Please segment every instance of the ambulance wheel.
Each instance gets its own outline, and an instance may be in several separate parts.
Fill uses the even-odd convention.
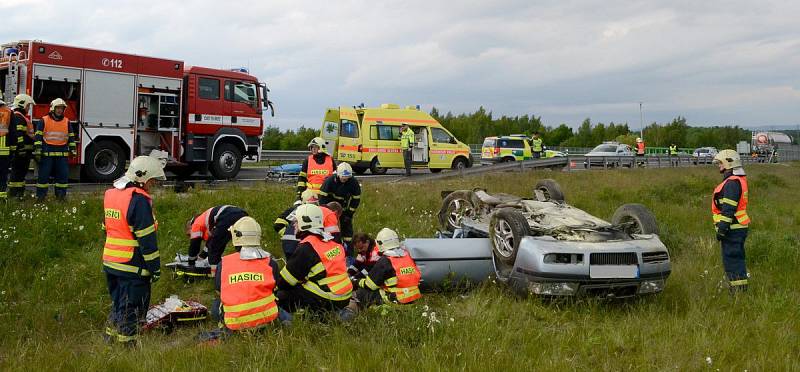
[[[526,236],[530,236],[530,228],[527,220],[521,212],[514,208],[504,208],[493,214],[490,224],[489,233],[495,257],[502,263],[509,266],[513,266],[516,258],[520,242]]]
[[[106,140],[101,140],[94,143],[88,147],[86,153],[85,164],[82,168],[85,176],[91,181],[101,183],[110,183],[121,177],[125,170],[125,164],[127,157],[125,152],[121,146],[115,142]]]
[[[381,175],[386,174],[388,168],[384,168],[380,166],[380,163],[377,157],[372,160],[370,167],[370,170],[372,174],[377,175]]]
[[[362,175],[366,172],[368,168],[365,167],[353,166],[353,171],[358,175]]]
[[[613,225],[618,227],[626,233],[631,234],[659,234],[659,228],[655,217],[651,211],[641,204],[632,203],[628,204],[624,204],[617,209],[612,217],[611,222]]]
[[[459,157],[454,160],[452,164],[452,169],[455,170],[463,170],[469,167],[469,164],[467,160],[463,158]]]
[[[430,168],[430,172],[433,173],[439,173],[443,170],[440,168]]]
[[[210,170],[213,176],[218,179],[234,179],[239,172],[242,164],[242,154],[238,147],[230,143],[223,143],[216,146],[214,150],[214,156],[211,163]]]

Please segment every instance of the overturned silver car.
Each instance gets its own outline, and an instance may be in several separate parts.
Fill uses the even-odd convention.
[[[453,191],[445,195],[439,217],[442,230],[436,239],[407,239],[405,244],[420,267],[426,285],[436,285],[444,280],[465,279],[476,281],[484,280],[491,274],[518,292],[549,296],[584,296],[618,298],[661,292],[671,271],[670,255],[658,236],[658,226],[652,213],[641,204],[625,204],[618,208],[609,222],[591,215],[584,211],[566,204],[560,186],[553,180],[546,179],[538,182],[533,189],[533,199],[504,194],[490,194],[481,189]]]

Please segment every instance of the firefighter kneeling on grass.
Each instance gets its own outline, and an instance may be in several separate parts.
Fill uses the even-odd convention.
[[[274,293],[279,267],[268,252],[261,249],[261,228],[257,221],[251,217],[242,217],[229,230],[236,252],[223,257],[218,267],[218,274],[215,279],[215,286],[220,296],[212,311],[218,310],[219,329],[211,332],[201,333],[200,340],[207,341],[215,339],[235,331],[258,329],[273,323],[277,319],[287,325],[291,320],[291,315],[278,307]]]
[[[375,236],[381,257],[370,271],[366,278],[359,280],[355,297],[348,306],[351,311],[356,312],[373,305],[390,304],[390,303],[409,304],[422,297],[419,287],[421,274],[415,262],[408,252],[401,247],[399,236],[396,232],[385,227]]]
[[[294,254],[288,258],[286,266],[281,270],[277,285],[279,289],[277,295],[279,306],[289,312],[305,309],[312,312],[337,312],[344,318],[341,310],[347,306],[352,294],[352,284],[347,273],[344,248],[323,231],[323,213],[319,206],[311,204],[301,204],[295,211],[295,226],[296,236],[300,241]]]
[[[711,208],[717,238],[721,243],[721,249],[723,265],[730,287],[731,294],[747,290],[748,282],[748,277],[745,260],[745,241],[747,237],[750,220],[746,210],[748,202],[748,186],[746,176],[738,153],[730,148],[719,152],[714,158],[713,163],[719,166],[719,170],[723,177],[723,181],[715,189],[713,193]]]
[[[227,245],[231,239],[228,229],[241,219],[249,215],[243,208],[230,205],[222,205],[210,208],[188,220],[185,226],[185,232],[190,239],[188,251],[188,264],[192,267],[196,266],[198,257],[202,260],[206,260],[211,269],[211,275],[215,274],[217,264],[219,263]],[[177,275],[198,276],[206,276],[206,274],[198,274],[193,272],[178,270]],[[205,247],[201,247],[205,241]]]
[[[112,306],[104,336],[109,343],[114,341],[133,346],[136,342],[139,327],[145,320],[149,305],[152,284],[160,279],[160,259],[156,234],[157,224],[153,213],[151,196],[147,193],[158,181],[166,179],[161,161],[150,156],[139,156],[132,161],[125,175],[113,183],[114,187],[106,191],[104,198],[104,225],[106,236],[102,259],[109,292],[112,299]]]

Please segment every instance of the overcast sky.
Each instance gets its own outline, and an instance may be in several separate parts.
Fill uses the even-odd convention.
[[[226,68],[244,65],[271,88],[277,114],[270,122],[282,128],[320,125],[325,107],[389,102],[462,113],[482,106],[498,115],[535,114],[548,125],[568,124],[574,127],[589,116],[593,122],[628,122],[635,130],[639,124],[639,102],[643,102],[645,122],[664,122],[682,114],[693,125],[720,125],[765,126],[800,125],[800,1],[409,1],[117,1],[67,1],[7,0],[0,2],[3,41],[30,39],[184,60],[187,64]]]

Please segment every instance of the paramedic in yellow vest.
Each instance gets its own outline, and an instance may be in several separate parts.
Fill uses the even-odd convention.
[[[219,274],[214,279],[219,298],[212,306],[211,312],[219,322],[219,328],[213,331],[201,333],[200,338],[204,341],[210,341],[237,332],[260,329],[274,323],[276,319],[287,325],[291,322],[291,315],[278,307],[274,291],[280,269],[270,253],[262,249],[261,240],[262,231],[259,223],[251,217],[246,216],[236,221],[228,230],[236,252],[223,257],[217,268]]]
[[[147,156],[139,156],[131,161],[130,165],[124,176],[114,182],[113,187],[106,191],[104,198],[104,227],[106,231],[106,237],[102,255],[103,267],[112,304],[105,333],[106,342],[119,343],[131,346],[136,345],[138,330],[145,320],[149,306],[152,284],[160,279],[160,254],[158,249],[156,232],[157,226],[152,207],[152,201],[149,191],[156,185],[158,180],[166,180],[161,160]]]
[[[0,201],[7,201],[7,184],[9,172],[9,167],[11,163],[12,157],[16,151],[16,131],[11,125],[13,114],[12,110],[8,108],[2,98],[2,91],[0,91]]]
[[[747,179],[738,153],[730,148],[719,152],[714,158],[712,162],[718,166],[724,180],[715,189],[712,196],[711,210],[717,239],[721,244],[722,261],[732,295],[747,290],[748,282],[748,275],[745,260],[745,241],[747,237],[750,219],[747,213],[748,195],[748,188]]]
[[[534,159],[538,159],[543,157],[544,145],[543,140],[540,136],[540,132],[535,132],[531,141],[531,148],[532,154]]]
[[[25,178],[29,170],[30,163],[33,157],[33,144],[35,136],[35,132],[32,121],[27,116],[35,102],[28,94],[20,94],[15,97],[13,104],[13,116],[11,120],[11,128],[15,129],[17,138],[16,143],[17,151],[12,160],[8,192],[10,197],[23,199],[25,190]]]
[[[54,180],[54,193],[58,199],[64,199],[67,193],[69,169],[68,156],[77,154],[75,139],[75,134],[71,129],[69,121],[65,116],[67,105],[63,99],[52,100],[49,113],[36,123],[36,127],[34,147],[34,155],[40,158],[38,170],[38,176],[36,196],[40,202],[47,196],[51,176]]]
[[[401,148],[403,155],[404,164],[405,170],[405,176],[411,176],[412,156],[412,152],[415,140],[415,135],[412,129],[406,123],[402,123],[400,130],[400,134]]]
[[[674,166],[678,166],[679,161],[678,150],[677,146],[673,143],[669,146],[669,155],[671,162],[671,166],[676,167]]]
[[[320,137],[314,137],[308,144],[310,154],[303,163],[298,178],[296,193],[298,201],[303,191],[307,189],[311,190],[317,195],[325,179],[329,176],[334,174],[336,168],[336,164],[332,157],[325,152],[325,140]]]

